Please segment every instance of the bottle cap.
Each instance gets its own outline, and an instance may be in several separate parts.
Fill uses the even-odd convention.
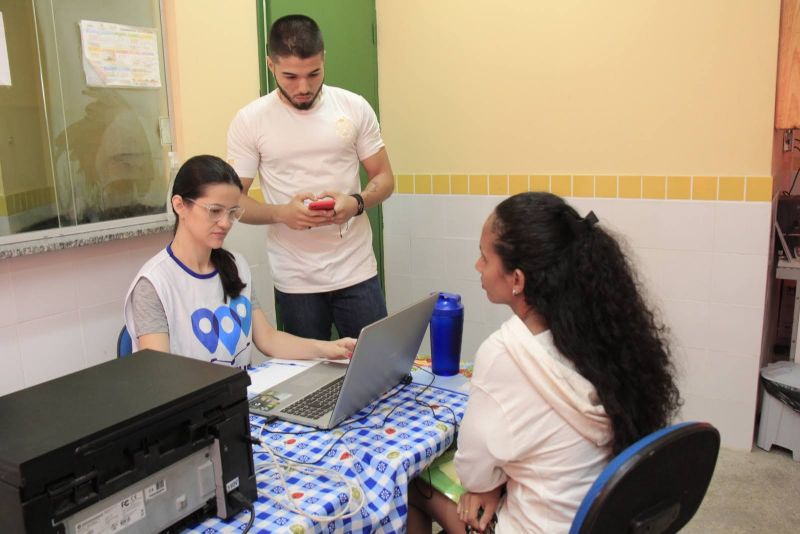
[[[440,292],[432,315],[441,316],[445,316],[462,315],[464,307],[461,301],[461,296],[457,294],[442,292]]]

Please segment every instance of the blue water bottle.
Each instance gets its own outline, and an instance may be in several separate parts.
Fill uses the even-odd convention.
[[[439,296],[431,317],[430,326],[432,369],[434,374],[444,376],[454,375],[459,372],[461,346],[463,329],[464,309],[460,295],[449,293],[441,292]]]

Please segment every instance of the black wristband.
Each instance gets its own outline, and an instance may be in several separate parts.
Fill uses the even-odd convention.
[[[357,193],[349,195],[356,199],[358,207],[355,216],[359,216],[360,215],[364,212],[365,206],[363,198],[360,194]]]

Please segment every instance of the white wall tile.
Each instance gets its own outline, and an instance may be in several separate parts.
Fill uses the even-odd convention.
[[[645,289],[650,299],[661,298],[666,294],[663,284],[664,280],[665,261],[664,258],[667,251],[662,249],[637,247],[627,251],[629,260],[641,285]]]
[[[16,326],[0,327],[0,396],[25,388],[24,376],[21,361],[21,356],[18,335]]]
[[[491,332],[496,330],[513,315],[513,312],[509,306],[504,304],[494,304],[487,300],[484,293],[484,305],[486,317],[485,322],[486,328]]]
[[[80,322],[82,333],[85,357],[87,366],[92,366],[117,358],[116,345],[120,331],[124,323],[123,310],[123,299],[119,298],[113,301],[92,306],[84,307],[80,310]]]
[[[487,299],[479,281],[474,280],[452,279],[448,279],[446,285],[440,290],[460,295],[464,309],[465,319],[475,322],[484,323],[487,321],[486,308]]]
[[[129,261],[130,253],[126,251],[119,251],[113,254],[78,260],[75,264],[75,286],[79,307],[92,306],[104,303],[120,301],[124,298],[131,283],[141,266]]]
[[[13,290],[17,313],[17,319],[20,323],[65,312],[69,310],[77,310],[78,306],[77,280],[81,274],[74,261],[65,262],[57,261],[45,266],[32,267],[23,271],[15,271],[11,273]]]
[[[445,237],[445,214],[446,208],[445,203],[446,197],[437,195],[415,195],[411,207],[412,218],[411,223],[411,234],[413,237],[434,238],[438,238]]]
[[[410,275],[412,255],[411,248],[411,238],[408,236],[401,236],[390,234],[384,235],[384,263],[385,275]]]
[[[266,234],[268,228],[264,225],[252,225],[241,223],[235,223],[225,240],[224,247],[229,250],[238,252],[244,255],[250,265],[257,265],[267,263],[266,243],[267,239]]]
[[[465,320],[464,326],[464,330],[462,338],[462,350],[461,352],[462,360],[468,362],[474,362],[475,355],[479,347],[494,330],[489,328],[485,323],[474,322]]]
[[[735,401],[742,401],[746,400],[755,402],[758,383],[758,358],[754,356],[748,356],[724,352],[693,349],[687,349],[688,357],[686,361],[687,369],[685,388],[683,394],[695,395],[722,400]]]
[[[767,267],[768,261],[766,256],[743,254],[714,253],[711,284],[710,300],[715,302],[747,306],[763,307],[765,303],[765,297],[768,274]]]
[[[635,247],[651,248],[660,246],[658,239],[660,228],[659,218],[655,214],[654,210],[661,205],[662,201],[631,201],[612,199],[592,199],[591,209],[595,210],[601,225],[611,233],[614,237],[623,242],[626,246]]]
[[[385,288],[388,313],[393,313],[407,306],[413,302],[412,293],[413,290],[412,277],[403,275],[390,275],[387,273],[385,280]]]
[[[708,300],[712,278],[712,253],[704,251],[663,250],[661,254],[661,275],[660,289],[664,298],[681,299]]]
[[[709,422],[719,430],[722,443],[726,448],[748,451],[752,449],[755,424],[755,403],[749,401],[735,401],[715,399],[705,396],[691,394],[685,396],[680,419],[686,421],[693,420]]]
[[[424,336],[417,354],[422,355],[429,356],[431,355],[430,334],[430,328],[428,328]]]
[[[765,202],[738,202],[726,203],[721,202],[715,203],[714,212],[714,236],[713,251],[746,254],[766,255],[769,251],[769,243],[772,230],[771,203]]]
[[[19,324],[18,330],[21,356],[26,387],[33,385],[86,368],[79,314],[75,310]]]
[[[446,259],[444,252],[447,240],[439,238],[416,237],[411,240],[411,273],[413,276],[445,278],[447,274]]]
[[[145,236],[149,239],[142,238],[132,242],[132,246],[128,248],[129,257],[127,261],[138,267],[136,272],[144,263],[161,250],[165,249],[172,239],[172,233],[168,234],[157,234],[153,236]]]
[[[17,311],[12,284],[11,274],[9,273],[7,260],[0,260],[0,327],[17,324]]]
[[[646,215],[654,219],[657,225],[656,234],[652,243],[663,249],[706,251],[711,250],[714,239],[714,203],[698,201],[677,201],[673,200],[652,204],[652,211]]]
[[[458,279],[475,280],[479,280],[480,276],[475,267],[475,263],[479,256],[479,236],[474,239],[464,239],[454,238],[445,240],[445,248],[439,253],[440,257],[444,256],[447,276]]]
[[[688,348],[671,343],[670,347],[673,365],[675,372],[676,384],[681,394],[684,395],[689,391],[689,382],[693,379],[689,375],[690,361],[694,356],[695,353],[705,353],[707,349],[700,349]]]
[[[160,249],[165,248],[167,244],[171,242],[173,235],[172,229],[166,230],[168,231],[158,233],[150,234],[136,238],[132,238],[120,241],[124,248],[128,250],[135,250],[140,249],[156,251]]]
[[[453,196],[449,197],[446,207],[443,211],[446,237],[451,238],[480,239],[481,232],[484,222],[492,212],[495,206],[502,199],[497,197],[483,196]]]
[[[414,275],[412,281],[410,295],[411,302],[418,300],[433,292],[456,292],[451,280],[449,280],[444,276],[437,276],[423,277]]]
[[[709,307],[709,319],[707,325],[707,348],[718,351],[735,353],[750,356],[759,356],[760,352],[763,321],[763,307],[753,307],[737,306],[725,304],[711,303]]]
[[[260,306],[273,326],[275,325],[275,309],[274,288],[271,277],[269,267],[265,265],[256,265],[251,267],[252,282],[257,295],[258,301]]]
[[[710,306],[708,302],[670,299],[665,299],[663,305],[664,322],[670,331],[670,337],[674,344],[689,348],[709,348],[708,327],[710,320]]]
[[[382,204],[384,237],[389,235],[398,236],[410,236],[411,232],[413,216],[412,211],[412,207],[415,197],[412,195],[403,195],[395,194]]]
[[[88,255],[94,255],[93,246],[81,247],[28,255],[9,258],[4,260],[10,273],[22,272],[42,268],[51,267],[55,265],[64,265],[73,263],[77,260]]]

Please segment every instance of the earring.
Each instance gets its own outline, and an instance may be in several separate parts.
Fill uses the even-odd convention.
[[[512,289],[512,295],[515,296],[517,295],[517,291],[516,289]]]

